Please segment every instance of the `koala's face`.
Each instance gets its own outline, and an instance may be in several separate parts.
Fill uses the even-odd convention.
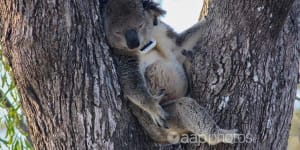
[[[108,41],[111,46],[118,49],[123,51],[123,53],[130,52],[138,52],[149,43],[152,39],[152,31],[154,27],[156,19],[160,15],[165,12],[156,6],[158,5],[152,2],[143,3],[139,0],[110,0],[107,5],[105,13],[105,29]],[[160,10],[159,14],[154,10],[154,6],[159,12]]]

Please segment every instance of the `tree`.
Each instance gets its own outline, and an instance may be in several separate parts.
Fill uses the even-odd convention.
[[[127,101],[122,99],[122,92],[119,86],[113,60],[105,40],[102,26],[104,19],[101,12],[105,6],[102,1],[94,0],[82,0],[72,1],[66,0],[46,1],[0,0],[0,30],[5,54],[12,68],[16,82],[22,98],[22,106],[28,120],[28,126],[33,144],[36,149],[152,149],[160,147],[164,149],[193,149],[197,146],[187,145],[161,146],[153,143],[143,131],[128,109]],[[292,11],[285,27],[281,30],[292,6],[293,0],[254,1],[242,1],[225,0],[221,1],[211,1],[211,6],[202,29],[203,36],[196,47],[198,51],[194,57],[192,95],[202,105],[207,107],[212,113],[216,114],[215,118],[223,128],[238,128],[242,133],[251,135],[252,143],[243,143],[232,145],[226,145],[222,144],[215,147],[209,147],[203,144],[199,147],[205,149],[285,149],[286,145],[295,96],[298,56],[297,50],[298,30],[296,17],[299,11]]]
[[[285,1],[236,2],[214,1],[207,17],[207,24],[203,26],[203,36],[198,45],[199,53],[195,58],[193,83],[193,97],[197,98],[201,104],[211,109],[216,115],[217,120],[226,127],[232,127],[237,126],[242,133],[249,135],[253,141],[251,144],[241,144],[232,146],[224,145],[217,146],[217,148],[224,149],[238,147],[244,149],[286,149],[288,137],[288,132],[292,115],[297,75],[298,63],[298,56],[299,36],[297,18],[299,18],[299,1],[296,1],[294,6],[287,20],[288,10],[290,10],[293,1]],[[200,149],[203,148],[209,148],[205,145],[201,145]],[[282,28],[286,19],[286,23],[283,29]]]

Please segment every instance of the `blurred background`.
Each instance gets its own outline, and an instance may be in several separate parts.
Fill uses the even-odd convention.
[[[11,70],[9,66],[6,62],[2,54],[1,45],[0,46],[0,150],[15,150],[32,149],[29,138],[27,138],[28,133],[27,132],[25,116],[23,114],[20,107],[20,98],[14,83],[11,79]],[[180,32],[186,29],[198,21],[203,2],[202,0],[154,0],[160,3],[163,8],[168,12],[162,19],[164,21],[175,29],[175,31]],[[295,103],[295,108],[290,135],[289,141],[288,150],[299,150],[300,148],[300,86],[298,86],[297,95],[298,99]]]

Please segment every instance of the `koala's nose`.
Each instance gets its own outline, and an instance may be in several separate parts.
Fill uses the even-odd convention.
[[[125,33],[126,43],[127,41],[127,46],[131,49],[133,49],[139,47],[140,44],[137,31],[135,29],[131,29],[129,30]]]

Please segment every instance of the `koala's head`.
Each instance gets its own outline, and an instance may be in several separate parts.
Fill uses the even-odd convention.
[[[159,16],[165,14],[165,11],[158,7],[158,4],[153,2],[150,0],[109,0],[106,7],[104,15],[105,17],[105,29],[107,37],[108,42],[110,46],[122,51],[125,53],[129,52],[130,53],[134,53],[138,52],[144,48],[152,39],[152,31],[155,25],[157,25]]]

